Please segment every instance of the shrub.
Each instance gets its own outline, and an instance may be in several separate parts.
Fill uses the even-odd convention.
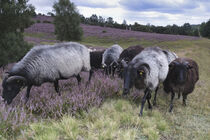
[[[50,21],[44,20],[43,23],[53,23]]]
[[[80,26],[80,18],[79,14],[76,9],[75,5],[68,0],[59,0],[59,2],[54,4],[53,8],[56,13],[54,18],[55,32],[56,36],[57,34],[57,39],[62,41],[64,40],[68,41],[75,40],[81,40],[83,32],[81,27]]]
[[[7,33],[3,35],[5,36],[1,36],[0,39],[0,66],[2,66],[12,62],[15,62],[24,56],[26,53],[31,47],[31,45],[30,45],[25,42],[24,43],[23,35],[20,33]]]

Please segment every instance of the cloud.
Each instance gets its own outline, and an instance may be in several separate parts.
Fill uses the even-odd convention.
[[[131,1],[126,0],[122,0],[118,3],[120,3],[120,5],[128,10],[133,11],[153,11],[167,13],[179,13],[183,12],[188,9],[193,9],[197,7],[197,5],[195,5],[193,1],[196,1],[194,0],[160,0],[152,0],[148,1],[144,0],[129,0]]]
[[[52,12],[53,7],[52,9],[53,4],[58,0],[52,0],[48,1],[44,0],[29,0],[29,4],[33,4],[31,5],[35,6],[36,9],[35,9],[37,13],[42,13],[47,14],[48,12]]]
[[[133,24],[135,21],[141,24],[145,24],[149,23],[155,25],[171,25],[173,24],[182,25],[187,22],[191,24],[199,24],[204,21],[207,21],[210,17],[210,0],[69,0],[74,3],[81,14],[82,14],[86,17],[90,17],[93,14],[104,17],[104,18],[113,17],[114,21],[116,21],[121,24],[125,18],[128,24]],[[47,14],[48,12],[52,12],[52,7],[55,1],[59,1],[57,0],[46,1],[42,0],[29,0],[29,3],[33,4],[36,8],[36,13],[42,13]]]
[[[118,3],[118,0],[111,0],[113,1],[105,0],[71,0],[71,2],[72,2],[79,6],[94,8],[110,8],[117,7]]]

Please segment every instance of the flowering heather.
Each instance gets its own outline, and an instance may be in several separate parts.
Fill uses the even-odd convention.
[[[84,37],[86,37],[93,36],[102,38],[104,37],[108,37],[114,39],[130,38],[134,38],[138,40],[143,40],[141,39],[148,40],[169,41],[186,40],[195,40],[200,38],[198,37],[189,36],[179,35],[175,35],[163,34],[153,33],[134,31],[127,30],[112,28],[108,27],[104,27],[89,25],[81,24],[82,29],[83,27]],[[47,36],[51,34],[51,36],[54,35],[54,25],[49,23],[35,23],[30,27],[26,29],[25,28],[25,32],[30,33],[47,33]],[[52,22],[53,20],[53,18],[52,17],[44,16],[38,16],[33,19],[36,20],[44,21],[44,20]]]
[[[41,22],[46,21],[53,22],[53,18],[50,16],[37,15],[37,16],[32,19],[35,21],[39,20]]]
[[[5,104],[1,96],[2,92],[2,86],[0,86],[0,135],[5,135],[4,133],[15,136],[17,134],[13,134],[20,131],[21,127],[27,126],[29,123],[39,121],[37,120],[50,118],[57,119],[61,117],[65,114],[75,115],[84,111],[88,111],[89,108],[95,106],[100,106],[106,98],[109,98],[115,96],[119,96],[118,94],[122,87],[122,83],[121,79],[116,78],[112,78],[104,76],[101,72],[95,72],[92,79],[90,84],[86,88],[86,83],[88,79],[89,74],[85,72],[81,73],[82,81],[80,86],[78,86],[76,78],[71,78],[68,80],[60,80],[61,97],[55,92],[53,84],[49,83],[46,83],[39,87],[32,87],[29,100],[25,105],[24,103],[24,99],[26,91],[26,88],[21,91],[13,101],[10,105]],[[0,75],[3,75],[3,71],[4,70],[0,69]],[[2,83],[2,79],[0,79],[0,84]]]

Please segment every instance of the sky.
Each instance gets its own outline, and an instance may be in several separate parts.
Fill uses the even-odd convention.
[[[75,4],[80,14],[84,15],[85,17],[89,17],[93,14],[96,14],[97,16],[101,16],[105,18],[112,17],[114,21],[116,21],[119,23],[123,23],[123,20],[126,20],[127,24],[132,24],[136,22],[144,25],[149,24],[159,26],[174,25],[172,24],[181,25],[185,23],[195,24],[199,24],[210,19],[210,0],[69,0]],[[47,14],[48,12],[52,12],[52,5],[58,0],[48,0],[50,1],[42,0],[29,0],[29,3],[35,6],[37,13]]]

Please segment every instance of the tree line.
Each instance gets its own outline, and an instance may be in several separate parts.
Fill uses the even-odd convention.
[[[82,15],[80,15],[81,23],[85,24],[94,25],[105,27],[111,27],[115,28],[131,30],[136,31],[148,32],[153,33],[169,34],[180,35],[199,36],[199,25],[191,25],[188,23],[186,23],[181,26],[175,25],[176,24],[164,26],[155,26],[150,24],[144,25],[140,24],[136,22],[132,25],[130,24],[128,25],[126,21],[127,20],[123,20],[122,24],[118,23],[115,21],[114,21],[112,17],[109,17],[106,19],[101,16],[96,16],[98,15],[94,14],[89,17],[86,18]]]

